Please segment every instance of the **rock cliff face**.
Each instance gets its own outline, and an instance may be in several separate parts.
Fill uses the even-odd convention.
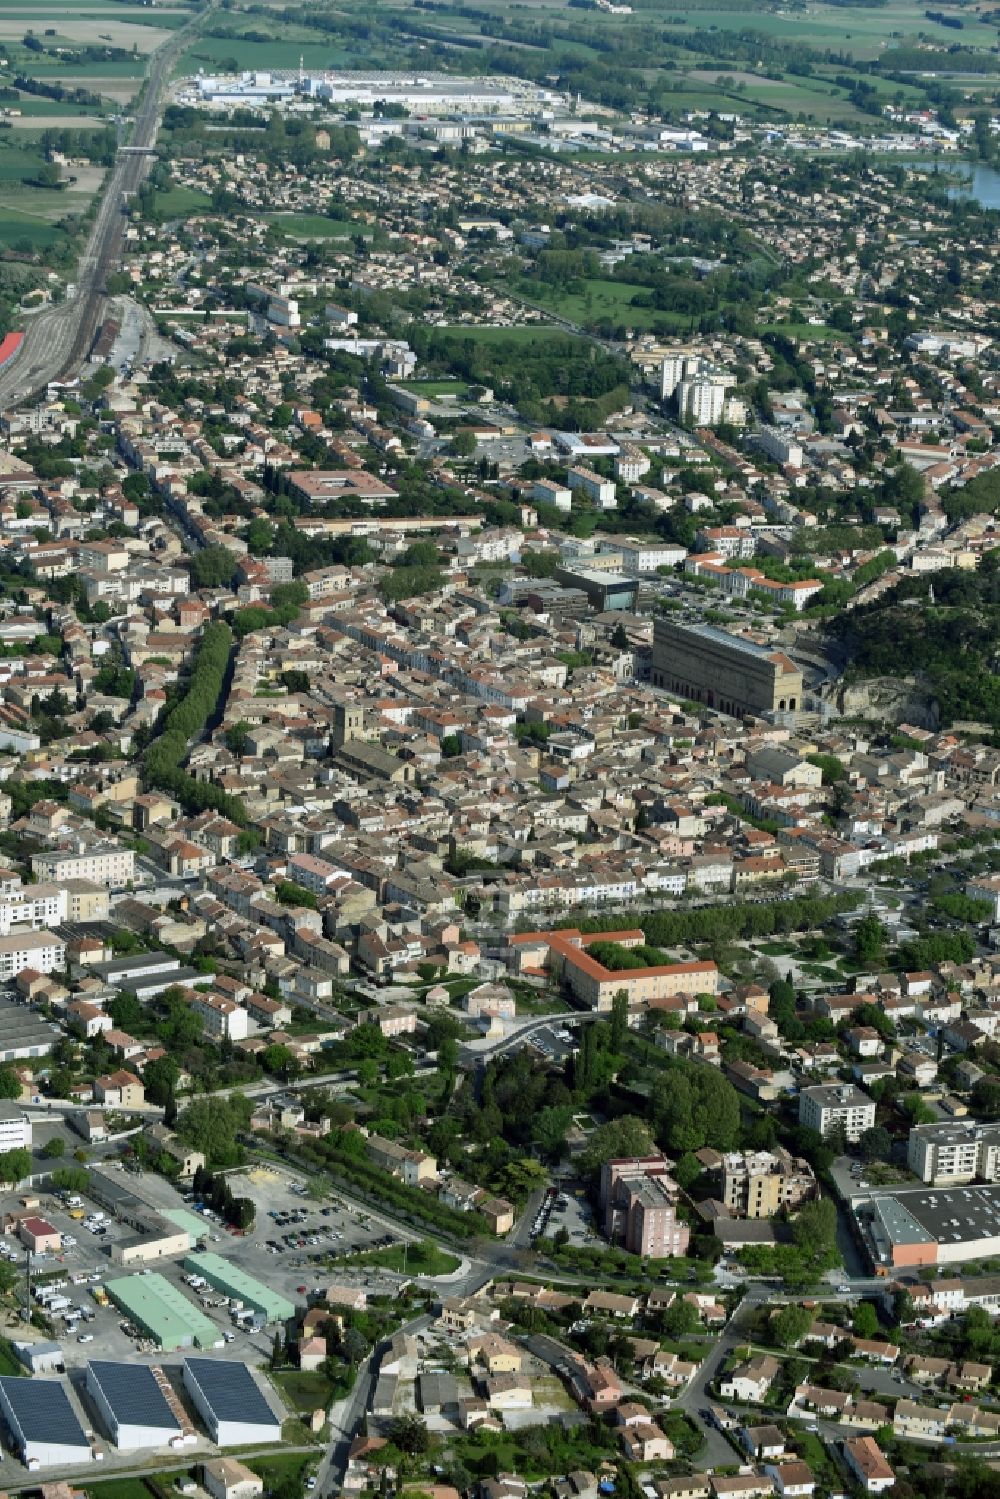
[[[845,716],[875,717],[893,723],[905,722],[933,731],[940,727],[939,705],[934,695],[915,678],[879,677],[862,682],[832,684],[832,693],[838,712]]]

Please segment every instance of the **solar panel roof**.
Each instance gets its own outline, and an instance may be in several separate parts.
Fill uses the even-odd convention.
[[[87,1439],[71,1405],[64,1386],[59,1382],[11,1376],[0,1376],[0,1388],[12,1411],[21,1435],[26,1442],[42,1442],[88,1448]]]
[[[172,1411],[151,1369],[147,1366],[92,1359],[88,1366],[117,1420],[124,1425],[141,1425],[179,1432],[181,1426]]]
[[[189,1358],[185,1360],[185,1366],[203,1393],[216,1419],[249,1423],[274,1424],[279,1420],[264,1398],[245,1364],[221,1360]]]

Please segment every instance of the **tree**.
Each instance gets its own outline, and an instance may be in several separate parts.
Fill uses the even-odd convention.
[[[0,1181],[13,1185],[17,1184],[30,1173],[32,1166],[32,1156],[30,1150],[19,1148],[0,1153]]]
[[[616,1054],[620,1054],[623,1048],[628,1029],[628,994],[624,988],[616,992],[612,1000],[609,1042],[611,1051]]]
[[[855,930],[855,948],[858,961],[867,965],[879,964],[884,957],[886,937],[886,929],[876,915],[870,914],[859,921]]]
[[[636,1115],[623,1115],[602,1125],[593,1132],[582,1159],[587,1169],[598,1170],[606,1161],[621,1157],[644,1157],[653,1152],[653,1141],[648,1125]],[[591,1028],[584,1027],[584,1035]]]
[[[224,1166],[238,1164],[241,1156],[237,1138],[239,1133],[248,1124],[253,1105],[239,1093],[229,1098],[199,1098],[190,1103],[177,1118],[177,1133],[179,1138],[204,1154],[210,1166]]]
[[[830,1261],[835,1262],[837,1217],[835,1205],[830,1199],[821,1198],[805,1204],[792,1222],[792,1241],[812,1263],[814,1268],[828,1268]]]
[[[772,1336],[776,1345],[783,1348],[790,1348],[798,1345],[809,1330],[814,1318],[813,1311],[795,1302],[791,1302],[771,1319],[770,1326]]]
[[[197,588],[215,588],[227,586],[231,583],[235,572],[235,557],[226,547],[219,545],[210,545],[195,553],[191,559],[190,566],[193,579]]]
[[[0,1099],[13,1100],[18,1100],[21,1095],[22,1084],[17,1074],[12,1067],[0,1067]]]
[[[396,1418],[391,1422],[388,1433],[390,1442],[402,1452],[409,1455],[419,1455],[427,1452],[430,1445],[430,1437],[426,1423],[416,1414],[407,1414]]]
[[[265,1048],[261,1055],[261,1061],[266,1071],[270,1074],[287,1080],[299,1071],[299,1063],[293,1052],[284,1044],[274,1044]]]
[[[856,1336],[865,1339],[872,1339],[876,1337],[880,1329],[879,1319],[874,1305],[868,1301],[860,1301],[855,1310],[853,1320],[853,1330]]]
[[[148,1062],[143,1073],[143,1079],[147,1100],[159,1106],[166,1106],[171,1102],[180,1072],[179,1066],[172,1056],[166,1055]]]
[[[56,1159],[62,1157],[65,1152],[65,1141],[59,1136],[54,1136],[44,1146],[41,1153],[46,1159]]]
[[[340,1346],[340,1350],[344,1358],[352,1365],[356,1365],[364,1359],[368,1350],[368,1343],[360,1329],[354,1326],[349,1326],[345,1329]]]
[[[678,1159],[673,1174],[675,1179],[682,1190],[688,1191],[702,1174],[702,1165],[693,1153],[688,1152]]]
[[[663,1333],[669,1337],[678,1338],[692,1335],[700,1329],[700,1318],[696,1307],[677,1296],[671,1306],[662,1314],[661,1325]]]
[[[915,1306],[909,1291],[901,1289],[894,1294],[893,1301],[893,1320],[897,1327],[911,1323],[915,1316]]]
[[[283,1361],[283,1350],[282,1339],[280,1331],[276,1330],[273,1337],[272,1347],[270,1357],[270,1368],[274,1370],[280,1367]]]
[[[250,740],[251,725],[246,720],[240,720],[228,728],[224,734],[226,745],[230,752],[238,758],[241,758],[247,754]]]
[[[454,433],[451,440],[452,453],[460,457],[470,457],[476,452],[477,442],[474,432],[469,428],[459,428]]]
[[[862,1157],[865,1161],[888,1161],[892,1150],[892,1139],[889,1133],[884,1127],[876,1125],[865,1130],[860,1137],[859,1144]]]
[[[739,1098],[733,1086],[714,1069],[686,1062],[676,1062],[667,1069],[655,1101],[658,1140],[670,1154],[694,1152],[707,1146],[721,1150],[731,1150],[737,1145],[740,1131],[740,1109]]]
[[[122,989],[109,1004],[109,1012],[117,1029],[128,1032],[142,1025],[145,1017],[145,1012],[134,991]]]

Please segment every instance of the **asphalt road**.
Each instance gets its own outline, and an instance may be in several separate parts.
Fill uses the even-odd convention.
[[[72,377],[86,359],[105,313],[105,281],[119,261],[124,234],[123,195],[135,193],[146,175],[151,157],[127,153],[119,155],[108,175],[79,268],[74,295],[62,303],[45,310],[26,325],[24,340],[15,356],[0,370],[0,410],[12,409],[44,391],[49,381]],[[207,10],[178,30],[152,55],[144,93],[134,120],[129,145],[147,149],[155,145],[165,87],[178,54],[189,42],[191,29],[200,23]]]

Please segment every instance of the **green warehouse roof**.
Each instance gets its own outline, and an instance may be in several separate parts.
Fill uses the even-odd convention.
[[[188,1232],[192,1238],[192,1244],[196,1244],[209,1236],[210,1228],[207,1222],[199,1218],[193,1213],[183,1208],[168,1208],[161,1210],[161,1215],[177,1227]]]
[[[209,1348],[221,1342],[221,1332],[177,1288],[156,1272],[129,1276],[105,1282],[105,1288],[110,1298],[141,1329],[163,1349],[170,1350],[192,1347]]]
[[[184,1263],[185,1269],[202,1276],[215,1288],[265,1316],[268,1322],[285,1322],[294,1315],[294,1304],[214,1252],[202,1252],[186,1256]]]

